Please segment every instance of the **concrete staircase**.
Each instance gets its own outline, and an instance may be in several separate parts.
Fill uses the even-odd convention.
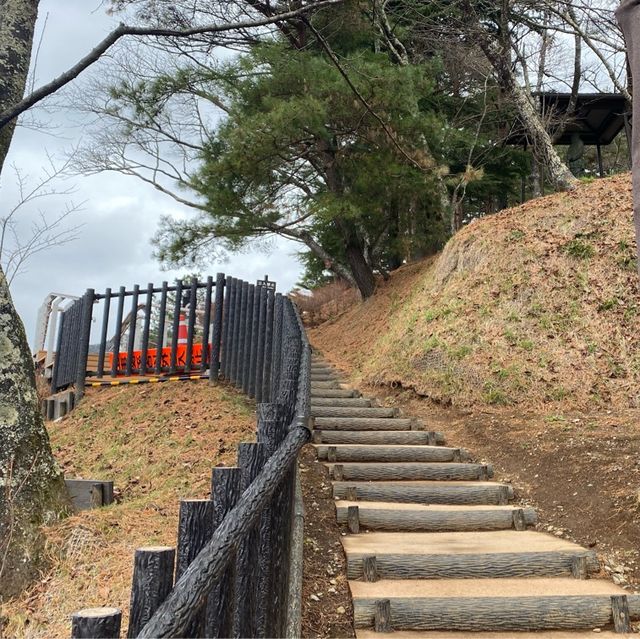
[[[630,632],[630,621],[640,619],[640,595],[632,595],[604,579],[588,579],[599,567],[595,552],[554,536],[529,530],[537,521],[534,509],[512,505],[513,487],[491,480],[494,471],[489,465],[470,462],[467,450],[445,445],[444,433],[432,431],[418,420],[401,416],[395,408],[382,408],[341,383],[337,372],[316,356],[312,364],[312,414],[314,418],[314,444],[319,459],[327,465],[332,481],[338,523],[347,525],[349,533],[343,538],[357,637],[368,638],[393,631],[395,639],[455,639],[472,636],[478,639],[533,636],[552,639],[594,636],[593,629],[600,629],[598,636],[618,636]]]

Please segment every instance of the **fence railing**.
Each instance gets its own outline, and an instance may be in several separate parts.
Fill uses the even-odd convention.
[[[288,610],[300,610],[300,605],[290,605],[291,590],[300,584],[290,573],[293,534],[296,462],[301,447],[309,441],[311,350],[297,311],[289,299],[276,292],[269,281],[253,285],[228,276],[222,285],[216,284],[215,318],[212,326],[211,365],[212,377],[219,378],[216,363],[220,362],[219,376],[257,399],[257,443],[239,444],[237,467],[213,469],[211,494],[209,499],[180,501],[177,546],[140,548],[135,554],[127,637],[284,637],[292,623]],[[79,611],[72,616],[72,637],[120,637],[121,611],[115,608],[98,608]]]

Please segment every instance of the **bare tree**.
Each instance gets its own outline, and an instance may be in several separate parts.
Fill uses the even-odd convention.
[[[77,239],[81,225],[75,224],[69,225],[70,218],[82,209],[82,203],[74,203],[71,199],[61,205],[62,209],[52,213],[49,209],[51,200],[71,197],[75,191],[74,187],[59,188],[55,183],[69,167],[70,159],[60,166],[56,166],[53,158],[47,155],[48,165],[43,168],[43,177],[34,180],[17,166],[12,165],[17,192],[17,201],[6,212],[0,211],[0,266],[10,287],[16,277],[26,272],[27,262],[38,253],[60,246]],[[37,212],[33,213],[30,209],[37,206]]]
[[[16,593],[37,574],[42,556],[41,524],[63,512],[66,504],[66,493],[60,471],[54,463],[47,434],[39,408],[32,359],[23,325],[17,314],[10,295],[7,277],[0,268],[0,485],[0,598]],[[235,32],[263,28],[326,6],[338,4],[343,0],[324,0],[302,3],[295,9],[266,16],[248,6],[245,19],[240,14],[234,22],[217,20],[197,24],[192,20],[186,24],[166,27],[159,23],[136,26],[121,24],[84,57],[55,79],[25,94],[34,41],[34,33],[40,0],[1,0],[0,5],[0,173],[4,167],[18,117],[68,84],[97,61],[123,37],[149,37],[160,43],[169,39],[200,38],[203,45],[211,48],[225,43],[225,33],[229,42],[233,42]],[[46,229],[40,237],[47,237]],[[169,12],[169,3],[163,3]]]

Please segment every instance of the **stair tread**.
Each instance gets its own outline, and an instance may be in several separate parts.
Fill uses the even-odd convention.
[[[578,552],[589,553],[589,551],[577,544],[543,533],[532,531],[504,530],[506,531],[476,532],[379,532],[360,535],[349,535],[341,539],[347,554],[351,553],[375,555],[386,554],[423,554],[427,555],[438,554],[509,554],[523,552],[531,553],[542,552]]]
[[[455,451],[460,450],[460,448],[448,446],[433,446],[421,444],[344,444],[338,443],[340,444],[314,444],[315,448],[332,446],[338,449],[361,449],[365,447],[372,447],[379,450],[388,449],[413,449],[436,450],[441,451],[445,450]],[[371,463],[369,462],[347,462],[352,464],[359,463]],[[382,462],[372,462],[375,463],[384,463]],[[393,464],[398,462],[389,462]],[[413,432],[421,432],[419,431],[410,431]],[[377,431],[381,433],[385,431]],[[395,433],[397,431],[391,431]]]
[[[332,481],[333,484],[339,486],[387,486],[410,487],[439,487],[446,486],[459,487],[472,486],[476,487],[481,486],[510,486],[509,484],[493,481],[483,481],[475,480],[469,481],[447,480],[408,480],[386,481],[351,481],[348,480],[344,481]]]
[[[600,579],[590,579],[584,580],[564,577],[542,578],[525,578],[444,579],[381,580],[376,582],[348,581],[354,601],[359,599],[428,598],[501,598],[573,596],[608,596],[629,594],[624,589],[608,581]]]
[[[453,467],[479,467],[488,465],[475,462],[459,462],[447,461],[443,462],[435,461],[408,461],[404,462],[392,461],[368,461],[364,462],[358,461],[341,461],[337,462],[322,462],[330,468],[336,465],[361,468],[372,467],[401,468],[405,467],[409,468],[425,466],[438,468]],[[431,447],[436,448],[443,449],[440,447]]]
[[[423,512],[460,512],[469,511],[476,512],[500,510],[514,511],[524,507],[517,505],[487,505],[489,504],[477,505],[420,504],[389,502],[336,500],[335,504],[337,508],[346,508],[350,506],[358,506],[361,510],[388,510],[392,511],[401,510]],[[456,482],[457,485],[464,482]],[[440,484],[444,482],[437,482]],[[476,484],[479,482],[472,482]]]
[[[512,639],[578,639],[588,637],[610,639],[631,636],[631,634],[621,634],[610,631],[603,631],[595,634],[593,630],[563,631],[535,631],[531,632],[523,631],[514,632],[510,631],[496,632],[475,632],[471,633],[466,631],[413,631],[409,630],[401,631],[394,631],[391,637],[395,639]],[[369,629],[356,629],[356,639],[381,639],[381,634]]]

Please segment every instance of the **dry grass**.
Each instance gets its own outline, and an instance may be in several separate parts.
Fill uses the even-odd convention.
[[[634,257],[630,178],[627,174],[585,185],[573,193],[545,197],[473,223],[456,235],[436,260],[397,271],[377,296],[312,333],[313,342],[338,364],[341,360],[356,369],[356,376],[366,383],[402,385],[438,402],[460,406],[489,404],[591,408],[613,406],[622,409],[640,407],[640,303]]]
[[[105,508],[79,513],[46,530],[51,569],[21,598],[4,603],[0,611],[6,622],[1,636],[37,638],[70,636],[69,614],[80,608],[107,605],[118,606],[124,610],[123,629],[126,629],[134,548],[147,545],[175,545],[179,499],[207,497],[212,466],[234,463],[237,442],[254,440],[255,422],[253,406],[233,389],[210,386],[203,381],[92,390],[77,410],[63,420],[50,425],[49,430],[55,455],[68,477],[111,479],[115,481],[117,503]]]
[[[298,308],[306,325],[315,326],[331,318],[335,317],[356,305],[361,298],[359,292],[343,281],[336,281],[308,292],[293,291],[290,295]]]

